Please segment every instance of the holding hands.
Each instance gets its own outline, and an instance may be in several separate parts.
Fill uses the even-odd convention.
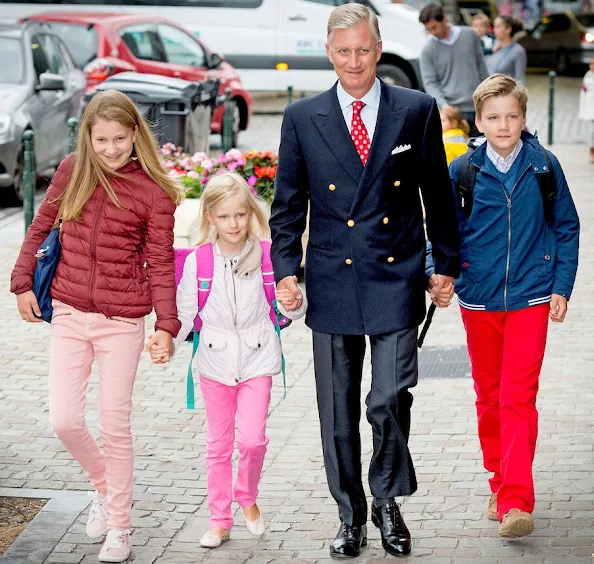
[[[155,332],[155,334],[150,336],[145,346],[145,350],[149,352],[149,353],[154,364],[163,364],[169,362],[173,353],[173,339],[172,335],[165,331],[159,330]]]
[[[297,276],[288,276],[279,281],[276,287],[276,296],[278,301],[286,311],[294,311],[300,308],[303,302],[303,295],[297,284]]]
[[[454,294],[453,278],[448,276],[433,273],[430,278],[428,285],[432,303],[438,307],[445,308],[449,306]]]

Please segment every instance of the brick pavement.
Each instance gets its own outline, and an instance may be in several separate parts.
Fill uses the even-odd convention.
[[[594,298],[587,290],[587,280],[594,275],[594,227],[589,222],[594,215],[592,167],[586,164],[586,147],[568,145],[556,147],[574,193],[583,224],[581,264],[568,318],[562,326],[551,326],[539,400],[541,428],[535,464],[537,496],[535,534],[524,540],[510,541],[497,538],[496,526],[482,515],[488,496],[487,474],[483,471],[476,434],[472,384],[469,379],[422,379],[415,391],[411,448],[419,476],[419,492],[403,502],[403,512],[415,540],[411,562],[428,563],[532,564],[591,563],[594,550],[594,451],[593,447],[594,363]],[[133,520],[134,563],[185,564],[204,562],[270,564],[283,562],[328,564],[328,542],[336,532],[336,509],[325,484],[313,380],[310,335],[304,325],[297,323],[282,334],[288,367],[288,395],[283,401],[280,381],[274,387],[269,424],[270,443],[258,501],[270,525],[261,540],[250,537],[238,520],[230,541],[216,551],[200,549],[197,541],[207,526],[204,456],[204,412],[201,405],[192,413],[184,409],[185,374],[189,351],[184,351],[167,367],[154,367],[143,357],[135,390],[133,422],[136,454]],[[48,326],[27,325],[18,319],[12,296],[4,285],[0,293],[0,323],[5,327],[0,368],[0,487],[84,490],[88,487],[82,472],[49,431],[46,385]],[[49,556],[46,563],[95,563],[100,545],[85,538],[83,513]],[[451,347],[464,345],[464,335],[456,308],[438,312],[425,346]],[[6,282],[21,241],[21,225],[15,219],[0,226],[0,270]],[[385,563],[396,561],[383,552],[376,529],[370,524],[370,546],[356,562]],[[92,378],[89,393],[89,421],[96,430],[97,378]],[[365,468],[370,456],[370,430],[365,420],[362,426]],[[369,385],[369,367],[367,363],[364,387]]]

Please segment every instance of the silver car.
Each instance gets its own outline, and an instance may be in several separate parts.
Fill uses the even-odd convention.
[[[34,131],[35,161],[36,174],[57,166],[68,152],[68,118],[77,116],[79,106],[86,89],[86,80],[82,72],[78,69],[63,42],[46,26],[37,22],[28,22],[23,24],[0,25],[0,128],[0,197],[4,203],[21,203],[23,198],[23,135],[26,130]]]

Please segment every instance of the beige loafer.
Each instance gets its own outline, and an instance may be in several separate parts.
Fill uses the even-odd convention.
[[[514,508],[507,512],[504,516],[499,526],[498,532],[499,536],[508,538],[523,537],[531,534],[534,529],[534,522],[531,514]]]
[[[224,542],[230,539],[230,530],[227,530],[220,536],[210,530],[200,539],[200,546],[207,548],[216,548],[220,546]]]

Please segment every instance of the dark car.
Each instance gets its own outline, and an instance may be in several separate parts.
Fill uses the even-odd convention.
[[[44,25],[37,23],[0,25],[0,98],[3,102],[0,106],[0,191],[3,200],[16,203],[22,202],[23,158],[23,135],[26,130],[32,130],[35,135],[35,168],[38,173],[57,166],[67,153],[69,132],[67,122],[70,117],[76,117],[86,88],[85,76],[77,67],[64,43]]]
[[[566,73],[576,67],[588,64],[590,60],[594,55],[594,13],[576,14],[567,10],[566,12],[550,15],[542,18],[534,28],[518,40],[527,52],[528,66],[554,69],[560,74]]]
[[[236,145],[238,132],[247,128],[251,113],[251,96],[243,87],[240,79],[234,68],[219,55],[210,51],[196,36],[174,22],[161,17],[111,13],[67,12],[51,12],[31,16],[26,19],[46,22],[64,41],[74,55],[76,61],[87,77],[88,87],[92,88],[110,76],[120,72],[129,71],[174,77],[190,81],[202,81],[212,77],[220,80],[220,93],[224,94],[227,88],[231,89],[234,114],[233,145]],[[221,133],[224,105],[220,105],[212,114],[211,129],[212,133]]]

